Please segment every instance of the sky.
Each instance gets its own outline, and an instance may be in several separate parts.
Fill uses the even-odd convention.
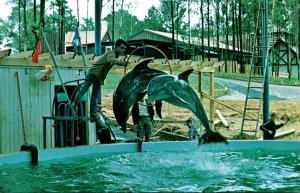
[[[131,3],[133,8],[129,8],[129,12],[134,15],[138,17],[138,19],[143,20],[146,15],[147,15],[148,11],[148,10],[152,5],[156,7],[158,7],[161,1],[157,0],[124,0],[124,8],[122,9],[128,10],[128,4]],[[87,17],[87,1],[88,3],[88,13],[89,17],[93,17],[94,19],[94,6],[95,0],[79,0],[79,17]],[[77,16],[77,0],[68,0],[68,6],[73,10],[73,14]],[[109,14],[111,11],[112,1],[110,1],[110,3],[103,7],[102,14],[102,18]],[[115,0],[115,2],[121,2],[121,0]],[[107,2],[107,0],[103,0],[103,2]]]
[[[129,12],[134,15],[135,15],[139,18],[137,19],[143,20],[146,15],[147,15],[149,7],[150,8],[153,4],[156,8],[157,7],[159,6],[160,2],[159,0],[124,0],[124,5],[128,5],[128,3],[132,3],[133,7],[129,9]],[[87,8],[88,7],[88,16],[94,18],[94,4],[95,0],[78,0],[79,4],[79,16],[80,18],[85,17],[87,17]],[[4,19],[5,19],[10,15],[11,11],[11,7],[6,5],[7,0],[0,0],[0,17]],[[73,15],[77,16],[77,0],[68,0],[68,5],[73,11]],[[111,12],[109,8],[111,5],[112,0],[111,2],[104,7],[102,13],[102,18],[106,16],[107,14]],[[114,0],[117,2],[121,2],[121,0]],[[128,10],[127,6],[123,8],[127,10]],[[104,3],[108,0],[103,0]],[[87,2],[88,2],[88,6],[87,6]]]
[[[148,10],[152,5],[156,7],[160,6],[160,0],[124,0],[124,9],[129,11],[131,14],[137,16],[138,19],[143,20],[146,15],[148,14]],[[80,23],[82,23],[82,17],[87,17],[87,7],[88,9],[88,17],[92,17],[94,22],[95,22],[94,15],[94,4],[96,0],[78,0],[79,6],[79,11]],[[10,14],[11,14],[12,8],[12,7],[7,4],[7,0],[0,0],[0,18],[3,18],[5,21]],[[74,14],[77,18],[77,0],[66,0],[68,1],[68,5],[73,11],[73,16]],[[112,1],[111,1],[103,7],[102,12],[102,18],[103,18],[108,15],[111,11]],[[6,40],[4,40],[4,44],[0,45],[0,50],[3,49],[3,45],[6,44]],[[47,10],[47,3],[51,0],[46,0],[46,12]],[[128,9],[128,4],[130,3],[133,5]],[[116,0],[114,1],[119,3],[122,1],[120,0]],[[104,4],[108,0],[103,0]],[[39,3],[39,0],[37,0],[37,3]]]

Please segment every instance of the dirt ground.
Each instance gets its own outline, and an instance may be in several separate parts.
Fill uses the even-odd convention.
[[[194,117],[192,113],[189,110],[163,103],[162,114],[164,119],[155,121],[152,133],[152,140],[188,140],[188,129],[184,121],[190,117]],[[277,131],[275,138],[279,140],[300,140],[300,100],[283,100],[279,101],[270,101],[270,110],[276,112],[276,123],[284,123],[287,119],[288,121],[285,126],[284,126]],[[242,119],[242,114],[245,101],[241,100],[221,100],[221,102],[228,106],[240,111],[238,112],[234,110],[215,102],[215,110],[218,110],[224,118],[227,123],[228,123],[229,127],[225,127],[218,117],[215,112],[214,130],[219,132],[228,139],[254,139],[254,133],[245,133],[242,138],[240,135]],[[114,118],[114,115],[112,111],[112,95],[102,96],[103,109],[109,117]],[[209,112],[209,100],[204,98],[204,106],[208,114]],[[256,136],[256,139],[262,139],[262,133],[258,128]],[[197,126],[200,121],[195,120],[194,122]],[[284,132],[289,134],[281,136]],[[255,129],[255,123],[251,125]],[[257,104],[252,104],[250,105],[257,106]],[[131,117],[128,121],[131,122]],[[199,130],[200,134],[203,132]]]

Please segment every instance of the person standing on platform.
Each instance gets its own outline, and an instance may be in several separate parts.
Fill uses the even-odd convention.
[[[110,51],[106,52],[97,59],[96,62],[91,65],[86,76],[86,80],[81,84],[79,89],[74,98],[72,106],[73,105],[75,108],[78,103],[83,95],[87,92],[91,85],[93,85],[91,98],[90,101],[90,115],[92,119],[90,120],[93,122],[99,122],[100,120],[100,116],[101,116],[97,111],[97,106],[99,102],[100,97],[101,93],[101,85],[103,85],[105,81],[107,75],[110,69],[115,65],[122,66],[126,66],[128,63],[128,61],[122,61],[117,59],[121,53],[122,54],[125,51],[127,44],[126,40],[118,39],[115,44],[115,49]],[[101,105],[101,101],[100,103],[99,105]]]

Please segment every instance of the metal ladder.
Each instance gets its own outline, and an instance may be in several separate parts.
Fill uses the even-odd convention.
[[[263,8],[262,3],[260,3],[256,25],[256,30],[252,47],[252,53],[250,74],[248,82],[247,92],[246,97],[244,108],[243,118],[241,126],[240,136],[242,137],[246,133],[254,133],[254,139],[256,139],[257,131],[259,126],[261,110],[263,96],[265,83],[266,68],[269,63],[268,54],[269,49],[268,34],[263,33],[266,28],[271,29],[273,28],[267,25],[263,22],[266,18],[268,21],[268,14],[262,15],[266,12],[266,8]],[[266,41],[265,45],[262,44],[263,41]],[[255,128],[253,125],[255,122]],[[269,34],[271,33],[269,30]]]

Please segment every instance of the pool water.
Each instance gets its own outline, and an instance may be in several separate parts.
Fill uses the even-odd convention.
[[[192,152],[157,152],[114,154],[94,154],[87,156],[62,159],[40,162],[38,166],[28,166],[27,164],[9,165],[3,165],[0,170],[0,192],[101,192],[105,191],[116,192],[147,192],[151,191],[164,192],[219,192],[234,191],[238,192],[245,191],[274,192],[300,192],[300,151],[294,151],[249,150],[241,151],[205,151],[200,149]]]

